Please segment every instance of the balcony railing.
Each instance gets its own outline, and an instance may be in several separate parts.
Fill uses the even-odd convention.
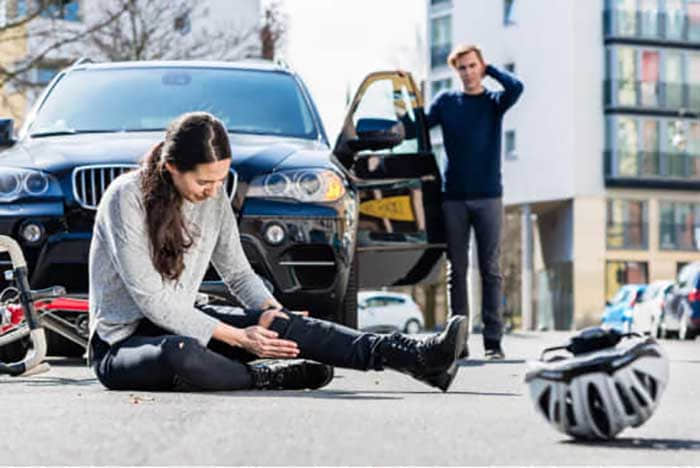
[[[605,165],[605,179],[625,179],[679,181],[700,182],[700,154],[650,152],[646,151],[606,151],[604,155]]]
[[[451,44],[442,44],[440,45],[436,45],[431,47],[431,68],[436,68],[442,66],[446,66],[447,59],[450,53],[452,48]]]
[[[604,34],[606,38],[625,38],[641,40],[700,43],[700,19],[681,13],[658,12],[652,11],[638,11],[616,10],[604,10],[603,15]]]
[[[700,112],[700,84],[691,84],[668,82],[660,82],[625,80],[604,80],[603,85],[604,106],[609,107],[623,107],[647,109],[672,110],[684,109],[693,112]]]
[[[667,223],[661,222],[659,225],[659,248],[662,250],[673,250],[696,251],[700,251],[700,224],[694,223]]]
[[[606,242],[608,248],[615,249],[646,250],[648,247],[648,224],[645,222],[622,222],[618,223],[608,223],[606,226]]]

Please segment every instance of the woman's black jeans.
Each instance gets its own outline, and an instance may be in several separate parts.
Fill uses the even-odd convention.
[[[205,348],[194,338],[172,334],[144,318],[141,323],[133,335],[111,346],[95,333],[91,341],[93,356],[92,365],[100,382],[107,388],[115,390],[165,391],[172,390],[198,390],[207,391],[248,389],[252,387],[252,378],[245,363],[258,358],[241,348],[232,347],[213,338]],[[375,358],[374,349],[382,336],[369,333],[361,333],[353,329],[325,321],[289,314],[289,319],[275,318],[269,328],[278,333],[280,338],[296,341],[300,350],[299,358],[309,359],[335,366],[362,370],[381,369],[381,360]],[[262,311],[252,310],[236,313],[225,313],[212,306],[201,307],[203,312],[235,327],[243,328],[257,324]]]

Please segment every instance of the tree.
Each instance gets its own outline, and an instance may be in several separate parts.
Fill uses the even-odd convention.
[[[111,61],[146,60],[206,59],[215,60],[231,60],[254,56],[259,56],[260,45],[256,39],[258,29],[257,12],[250,24],[244,25],[212,17],[206,2],[197,2],[193,0],[112,0],[111,9],[103,5],[96,13],[97,17],[106,18],[110,17],[115,9],[125,11],[117,20],[112,22],[106,27],[94,31],[87,37],[88,43],[95,55],[93,59]]]
[[[20,4],[19,0],[3,2],[1,6],[5,8],[4,16],[0,22],[0,85],[3,106],[17,117],[23,112],[12,103],[12,96],[24,96],[29,92],[37,90],[45,85],[32,71],[42,64],[53,63],[63,66],[76,58],[65,52],[83,41],[86,36],[102,29],[113,23],[124,13],[123,9],[115,8],[94,21],[72,22],[64,20],[67,10],[73,5],[77,6],[76,2],[64,0],[25,0]]]
[[[288,17],[282,10],[279,2],[274,2],[266,5],[263,15],[263,22],[259,32],[261,48],[261,57],[270,60],[274,60],[277,51],[285,40],[288,28]]]

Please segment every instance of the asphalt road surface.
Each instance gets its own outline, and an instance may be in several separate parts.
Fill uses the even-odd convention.
[[[444,394],[397,372],[361,372],[338,369],[333,383],[318,391],[191,393],[112,392],[104,390],[80,360],[50,359],[51,371],[36,376],[15,378],[0,375],[0,464],[7,465],[368,465],[491,465],[503,464],[590,465],[700,465],[700,342],[662,341],[672,361],[670,383],[654,416],[640,428],[626,429],[614,443],[579,443],[555,431],[535,412],[523,380],[526,359],[535,358],[542,348],[564,340],[569,333],[554,332],[507,335],[503,344],[508,358],[502,362],[485,362],[479,334],[471,337],[472,359],[462,362],[461,370],[449,393]]]

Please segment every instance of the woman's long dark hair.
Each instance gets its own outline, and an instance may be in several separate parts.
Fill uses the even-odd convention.
[[[232,158],[226,129],[219,119],[208,113],[202,112],[194,112],[181,115],[170,124],[166,132],[165,140],[152,148],[142,163],[141,187],[144,196],[147,230],[149,237],[153,264],[164,280],[177,280],[184,269],[184,253],[193,243],[192,234],[188,231],[182,212],[183,199],[174,184],[164,164],[169,163],[180,172],[187,172],[195,169],[198,164],[214,162]]]

